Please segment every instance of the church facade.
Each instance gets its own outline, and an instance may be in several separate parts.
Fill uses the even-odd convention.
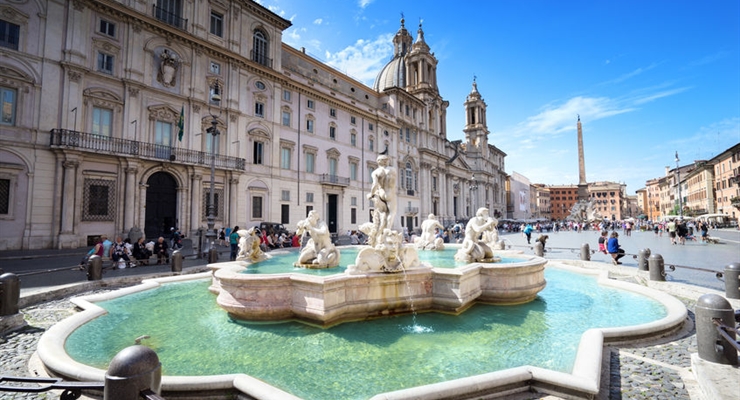
[[[252,227],[264,222],[281,222],[290,230],[312,210],[317,210],[333,232],[340,234],[370,220],[374,205],[366,198],[378,154],[387,154],[398,173],[398,229],[416,230],[430,212],[446,224],[471,217],[478,207],[489,207],[493,216],[506,216],[505,153],[490,143],[485,104],[474,80],[465,104],[464,140],[449,141],[446,115],[448,104],[437,88],[437,62],[419,25],[415,38],[406,30],[403,19],[393,40],[394,54],[371,88],[282,42],[282,32],[292,24],[253,1],[196,2],[188,0],[156,1],[153,5],[136,1],[79,0],[54,2],[42,1],[0,4],[0,27],[6,34],[0,45],[0,144],[0,249],[73,248],[87,245],[92,238],[142,232],[148,239],[167,234],[172,226],[193,237],[203,234],[212,198],[215,227]]]

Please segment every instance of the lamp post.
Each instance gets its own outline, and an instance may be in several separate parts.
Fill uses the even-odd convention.
[[[683,216],[682,196],[681,193],[681,183],[680,176],[679,163],[680,159],[676,150],[675,157],[676,166],[678,191],[679,211],[679,216],[682,220]]]
[[[215,156],[216,138],[220,133],[217,128],[218,124],[217,118],[221,115],[220,104],[221,98],[218,83],[216,83],[211,97],[211,101],[219,106],[219,114],[215,115],[212,111],[209,102],[209,114],[212,116],[211,127],[206,130],[211,136],[211,160],[210,183],[209,201],[207,209],[207,230],[205,235],[206,239],[206,247],[208,255],[208,263],[215,263],[217,260],[217,253],[215,247],[215,242],[217,235],[214,230],[215,220],[215,196],[214,192],[215,188]]]
[[[475,216],[477,212],[477,198],[476,200],[478,186],[475,174],[473,174],[471,179],[472,183],[470,186],[471,195],[472,199],[472,210],[471,215]]]

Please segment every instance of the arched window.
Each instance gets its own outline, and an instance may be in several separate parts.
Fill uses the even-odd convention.
[[[254,31],[253,39],[252,60],[262,65],[266,66],[271,67],[271,61],[268,57],[268,46],[267,37],[265,33],[258,29]]]

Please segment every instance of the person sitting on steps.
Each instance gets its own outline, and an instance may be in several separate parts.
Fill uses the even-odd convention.
[[[607,249],[608,253],[612,256],[614,265],[619,265],[623,264],[618,260],[625,256],[625,252],[621,247],[617,239],[619,235],[616,231],[613,231],[610,236],[607,243]]]

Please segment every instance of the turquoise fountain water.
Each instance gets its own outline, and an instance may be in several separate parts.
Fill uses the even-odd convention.
[[[241,373],[250,375],[307,400],[335,398],[350,399],[366,399],[376,394],[526,365],[537,366],[557,371],[570,372],[581,335],[586,329],[638,325],[663,318],[667,312],[660,303],[630,292],[599,286],[595,278],[555,269],[546,269],[548,285],[533,302],[514,306],[496,306],[477,304],[458,316],[432,312],[417,315],[415,319],[410,315],[341,324],[326,330],[295,322],[271,323],[234,322],[215,302],[215,296],[208,291],[210,280],[166,284],[158,288],[99,303],[109,313],[79,327],[66,340],[66,351],[76,361],[103,369],[117,352],[133,343],[134,339],[142,335],[151,336],[142,342],[156,351],[163,365],[163,374],[184,376]]]

